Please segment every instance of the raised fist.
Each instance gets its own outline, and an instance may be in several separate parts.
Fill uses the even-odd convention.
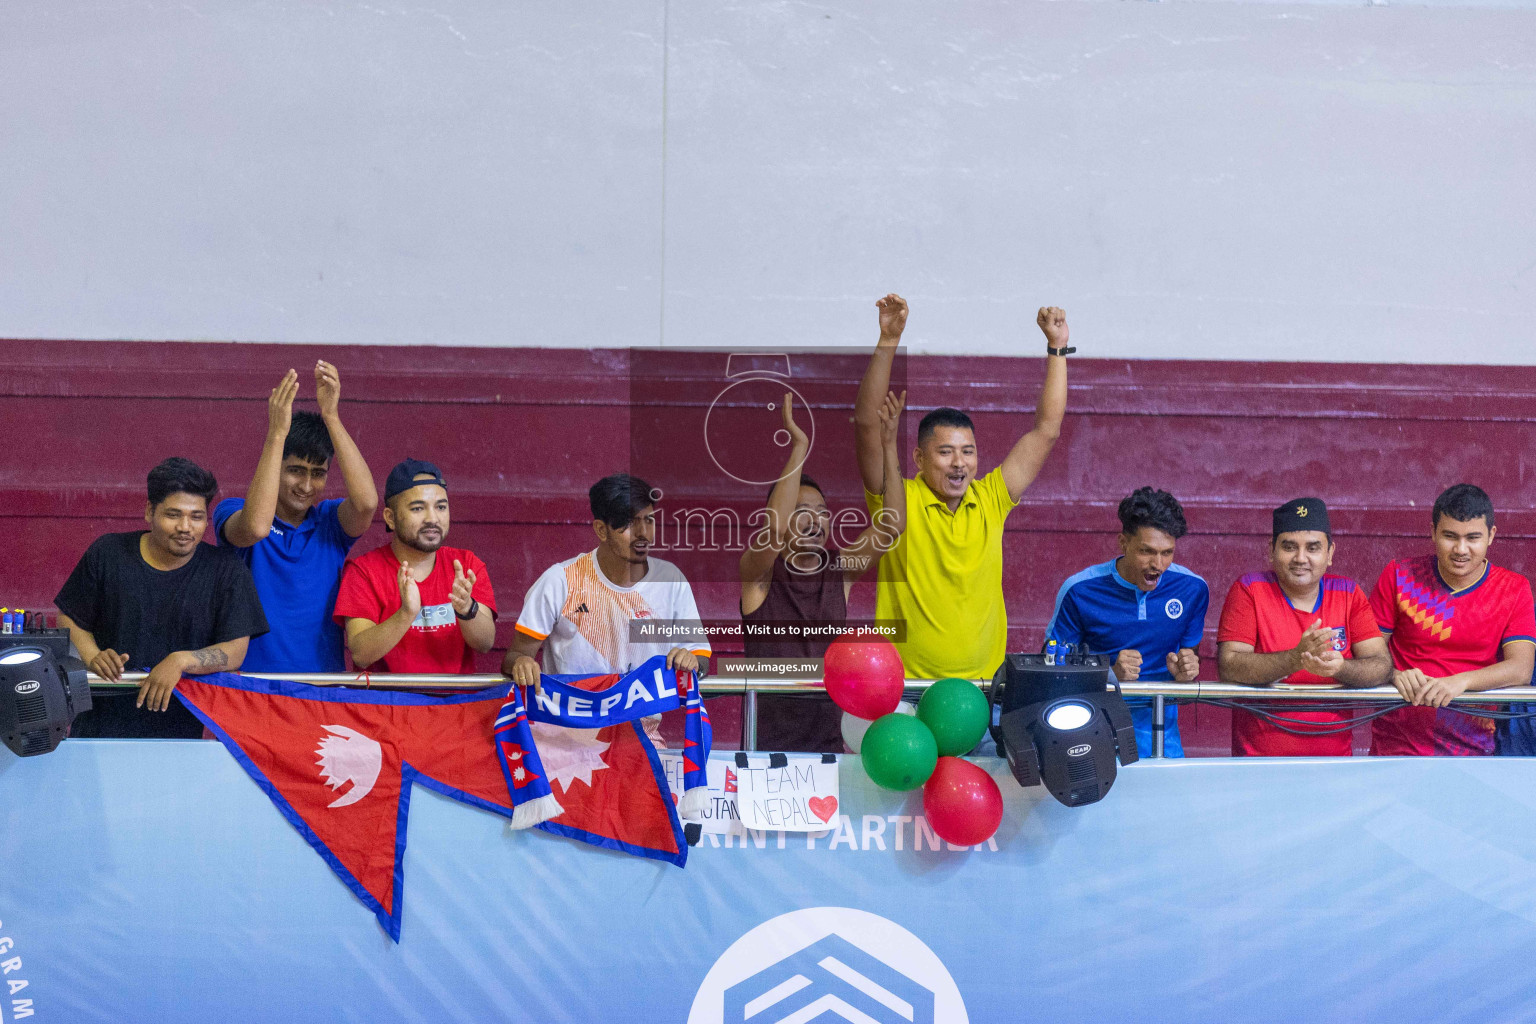
[[[1037,323],[1045,335],[1050,347],[1060,348],[1068,346],[1069,341],[1069,331],[1064,310],[1058,307],[1045,307],[1040,309],[1037,315]]]
[[[1175,682],[1193,682],[1199,674],[1199,659],[1197,654],[1194,650],[1187,648],[1182,648],[1177,651],[1168,653],[1166,661],[1168,669]]]
[[[908,306],[904,299],[892,293],[878,300],[876,304],[879,311],[880,334],[882,339],[899,339],[904,331],[908,313]]]

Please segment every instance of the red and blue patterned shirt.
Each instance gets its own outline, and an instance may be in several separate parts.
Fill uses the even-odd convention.
[[[1441,578],[1434,554],[1390,562],[1382,572],[1370,601],[1379,627],[1387,634],[1395,669],[1417,668],[1433,679],[1489,667],[1499,662],[1503,645],[1514,642],[1536,643],[1536,606],[1529,581],[1520,574],[1488,563],[1477,583],[1455,592]],[[1492,755],[1495,748],[1495,722],[1447,708],[1410,707],[1386,714],[1373,723],[1372,755]]]

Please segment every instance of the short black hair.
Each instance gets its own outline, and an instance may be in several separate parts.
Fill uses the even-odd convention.
[[[1148,526],[1157,529],[1176,539],[1184,536],[1188,529],[1182,507],[1176,498],[1168,492],[1145,486],[1133,492],[1121,501],[1118,507],[1118,514],[1124,534],[1133,536],[1141,527]]]
[[[589,500],[593,518],[603,522],[613,529],[622,530],[646,507],[656,504],[655,492],[647,482],[629,474],[621,473],[604,477],[589,489]]]
[[[213,474],[188,459],[177,457],[172,457],[164,460],[150,471],[147,478],[147,496],[150,504],[155,507],[173,493],[186,493],[201,497],[209,504],[219,488]]]
[[[295,455],[311,463],[327,463],[334,455],[334,446],[327,428],[320,414],[306,411],[295,411],[292,416],[291,427],[284,444],[283,460]]]
[[[1494,506],[1488,494],[1474,484],[1460,483],[1450,487],[1440,494],[1433,505],[1432,524],[1437,526],[1443,515],[1461,522],[1468,522],[1482,517],[1490,528],[1495,525]]]
[[[955,427],[970,430],[974,436],[975,430],[973,422],[967,414],[951,407],[939,407],[926,414],[920,421],[917,436],[917,444],[920,446],[926,442],[939,427]]]
[[[809,487],[815,490],[825,498],[826,494],[825,490],[811,477],[803,472],[800,477],[800,486],[805,487]],[[773,491],[776,485],[771,486],[765,498],[765,502],[771,498]]]

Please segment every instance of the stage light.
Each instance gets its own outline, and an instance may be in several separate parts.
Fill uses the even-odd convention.
[[[999,723],[991,731],[1020,786],[1044,785],[1064,805],[1075,806],[1100,801],[1114,783],[1117,762],[1128,765],[1138,759],[1134,731],[1128,708],[1119,692],[1105,689],[1109,678],[1109,659],[1097,655],[1071,653],[1056,656],[1049,665],[1044,655],[1009,654],[993,678],[991,701],[1000,711]]]
[[[0,648],[0,738],[11,751],[20,756],[32,756],[53,751],[62,740],[75,716],[92,707],[85,666],[75,658],[58,658],[44,645],[24,644]]]
[[[1065,701],[1053,705],[1044,712],[1044,722],[1051,728],[1062,731],[1074,731],[1086,725],[1093,715],[1093,709],[1087,704],[1076,701]]]

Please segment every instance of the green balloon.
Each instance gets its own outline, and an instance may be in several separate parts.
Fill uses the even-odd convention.
[[[900,791],[910,790],[923,786],[936,767],[938,752],[933,734],[925,724],[910,715],[890,713],[874,721],[865,734],[861,748],[861,755],[864,767],[871,779],[880,787]]]
[[[935,739],[939,756],[962,756],[970,752],[983,737],[989,723],[989,700],[974,683],[961,679],[949,678],[935,681],[922,696],[917,707],[917,717],[929,727]]]

